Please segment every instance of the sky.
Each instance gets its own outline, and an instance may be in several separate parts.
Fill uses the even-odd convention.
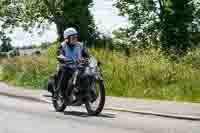
[[[97,24],[99,31],[111,35],[112,31],[117,28],[127,25],[127,18],[119,16],[118,15],[118,9],[114,7],[113,6],[115,0],[94,0],[94,5],[92,9],[91,8],[91,12],[94,16],[95,22]],[[56,40],[57,39],[57,35],[56,28],[54,24],[52,24],[49,29],[50,30],[45,31],[42,35],[38,35],[35,29],[34,32],[32,34],[25,32],[20,28],[15,29],[13,34],[10,35],[13,41],[12,40],[12,45],[21,47],[26,45],[39,44],[43,42],[52,42]]]

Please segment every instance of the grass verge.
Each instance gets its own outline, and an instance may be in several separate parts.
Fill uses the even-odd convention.
[[[200,100],[200,49],[190,52],[178,63],[172,62],[162,55],[159,50],[150,49],[146,49],[140,52],[136,51],[131,53],[133,54],[129,57],[126,57],[123,53],[116,51],[112,51],[101,49],[90,49],[90,53],[96,57],[103,62],[102,68],[103,72],[103,75],[107,93],[108,95],[130,97],[143,98],[158,99],[167,100],[186,101],[199,102]],[[3,61],[3,69],[2,80],[6,81],[12,84],[20,86],[29,86],[33,88],[44,88],[45,85],[48,78],[56,69],[56,49],[57,45],[53,44],[47,51],[44,55],[37,57],[32,57],[28,56],[24,57],[16,57],[12,59],[8,59]]]

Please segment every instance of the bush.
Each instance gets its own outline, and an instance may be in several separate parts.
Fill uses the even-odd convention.
[[[8,57],[6,52],[0,52],[0,58],[4,58]]]
[[[164,56],[163,56],[159,50],[147,49],[142,52],[134,54],[128,58],[124,55],[119,52],[113,51],[114,52],[97,49],[99,50],[90,50],[96,57],[104,61],[103,70],[104,80],[106,84],[107,94],[117,96],[123,96],[143,98],[163,99],[172,100],[182,100],[199,101],[200,99],[200,85],[199,81],[200,69],[198,69],[191,67],[191,63],[184,60],[180,63],[172,62]]]
[[[200,69],[200,48],[196,48],[195,50],[191,51],[189,51],[187,55],[183,58],[183,62],[186,64],[190,65],[194,68]]]
[[[35,88],[42,88],[47,80],[49,75],[50,74],[52,73],[50,69],[49,68],[49,62],[47,57],[46,56],[34,57],[29,56],[26,56],[22,57],[17,57],[10,59],[4,60],[3,63],[2,68],[3,66],[3,74],[2,79],[12,83],[12,84],[26,86],[31,86]]]
[[[162,99],[173,100],[200,101],[200,72],[199,63],[200,53],[198,49],[196,51],[192,51],[179,62],[172,62],[161,53],[160,50],[150,49],[136,50],[138,49],[132,49],[132,53],[129,58],[124,54],[120,52],[115,50],[111,51],[107,49],[89,49],[90,53],[103,63],[102,68],[103,77],[105,84],[106,90],[108,95],[117,96],[135,97],[140,98]],[[51,74],[55,72],[56,68],[56,55],[57,43],[50,46],[45,54],[41,56],[37,57],[16,57],[12,59],[4,60],[3,64],[3,79],[17,85],[27,86],[31,86],[35,88],[42,88],[46,83],[48,78]]]

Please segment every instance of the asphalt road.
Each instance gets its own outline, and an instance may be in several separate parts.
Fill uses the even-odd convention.
[[[84,133],[131,133],[200,133],[200,121],[178,120],[179,119],[166,118],[154,116],[125,113],[120,112],[104,111],[101,116],[96,117],[88,116],[84,108],[78,107],[68,107],[64,113],[59,113],[55,112],[51,105],[41,103],[33,102],[0,96],[0,133],[59,133],[63,132]]]

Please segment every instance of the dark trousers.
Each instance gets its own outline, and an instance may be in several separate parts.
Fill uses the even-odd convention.
[[[61,92],[62,95],[65,96],[66,89],[68,89],[68,82],[69,80],[72,76],[74,71],[72,69],[68,68],[63,68],[65,69],[60,69],[58,73],[58,84],[57,88],[59,92]]]

